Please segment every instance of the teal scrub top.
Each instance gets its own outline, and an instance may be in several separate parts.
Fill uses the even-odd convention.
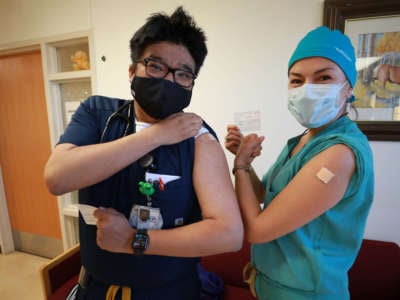
[[[258,298],[263,300],[270,299],[277,300],[325,299],[349,299],[347,272],[354,262],[362,242],[366,221],[373,198],[374,186],[373,159],[371,150],[367,139],[354,122],[343,116],[313,137],[297,154],[290,158],[291,151],[298,143],[301,135],[290,139],[274,164],[264,176],[262,180],[266,189],[265,208],[308,161],[325,149],[336,144],[345,144],[353,151],[356,161],[356,169],[351,179],[343,198],[333,207],[323,214],[295,231],[270,242],[252,245],[252,262],[257,269],[256,288]]]

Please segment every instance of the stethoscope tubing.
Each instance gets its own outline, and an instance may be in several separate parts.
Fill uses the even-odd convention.
[[[112,122],[118,119],[122,119],[126,124],[126,126],[123,134],[121,137],[125,136],[133,132],[134,132],[134,120],[133,122],[134,115],[133,100],[127,103],[126,103],[119,108],[108,117],[105,127],[101,134],[100,143],[104,142],[104,139],[106,134],[109,129]],[[128,108],[127,113],[122,112]]]

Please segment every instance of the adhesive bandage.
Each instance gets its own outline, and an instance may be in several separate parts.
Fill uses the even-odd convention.
[[[319,179],[326,184],[336,175],[333,173],[328,169],[324,167],[322,167],[318,172],[316,175],[318,178]]]

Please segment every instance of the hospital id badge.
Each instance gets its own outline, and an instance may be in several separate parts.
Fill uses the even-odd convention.
[[[147,206],[134,205],[131,211],[130,215],[129,222],[131,226],[137,229],[161,229],[163,224],[162,216],[159,208],[155,208]]]

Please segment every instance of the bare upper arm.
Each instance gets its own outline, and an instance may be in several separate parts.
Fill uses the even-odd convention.
[[[308,223],[334,206],[341,200],[345,192],[355,170],[355,158],[352,150],[343,144],[338,144],[328,148],[317,155],[307,163],[306,163],[289,183],[272,201],[258,217],[256,222],[253,225],[253,238],[259,242],[263,242],[271,240],[286,234]],[[318,173],[324,168],[333,174],[333,178],[326,180],[320,178],[325,176]]]
[[[205,133],[198,137],[195,142],[195,158],[193,176],[193,181],[196,193],[201,207],[202,213],[204,218],[209,218],[234,217],[240,219],[240,215],[232,182],[230,177],[229,170],[225,155],[218,141],[210,133]]]

